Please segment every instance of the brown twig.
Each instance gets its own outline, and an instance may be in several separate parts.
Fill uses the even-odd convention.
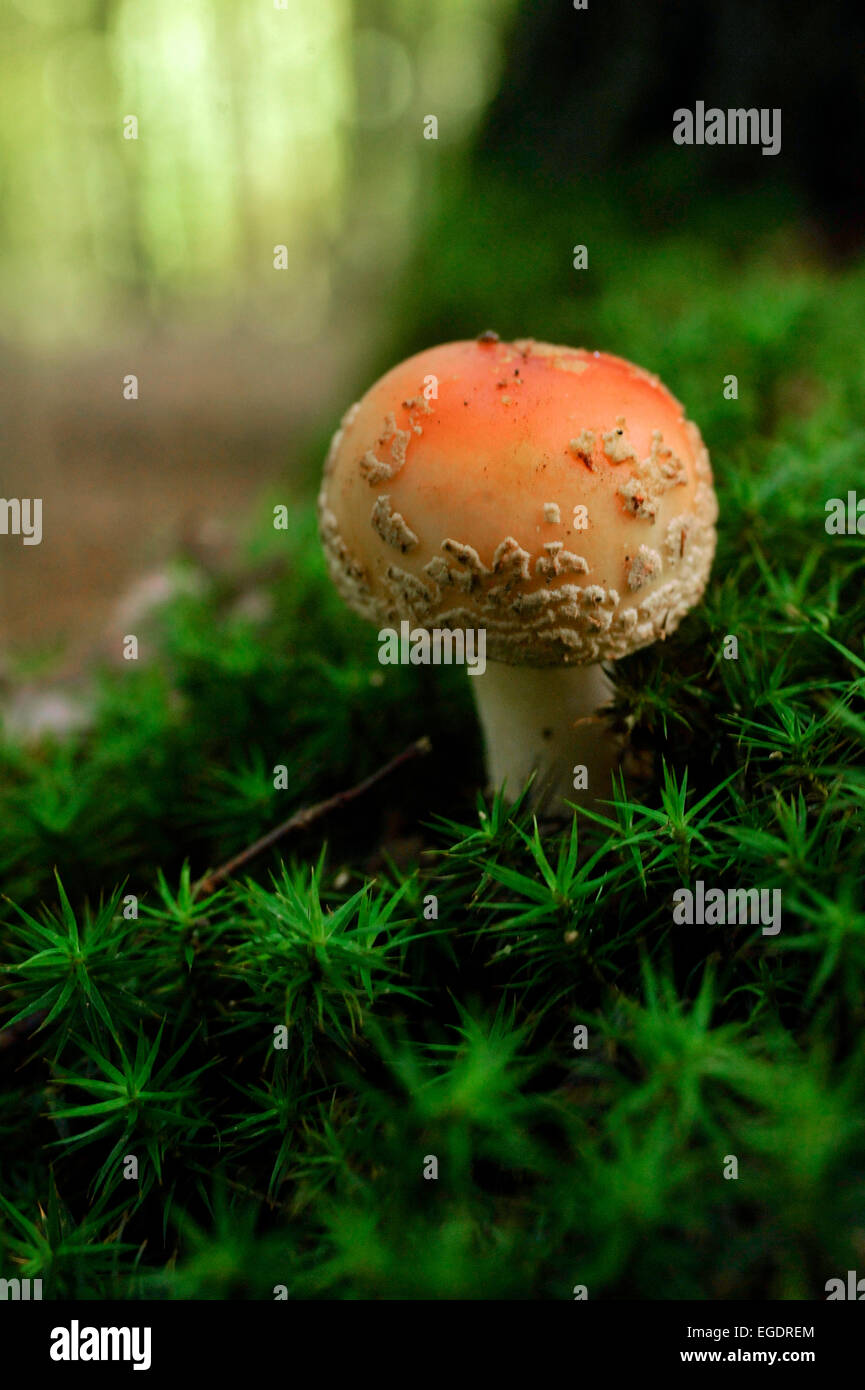
[[[267,849],[286,834],[305,829],[331,812],[342,808],[362,796],[369,790],[403,765],[429,753],[432,745],[427,736],[417,740],[396,756],[359,783],[324,800],[297,812],[212,872],[206,874],[195,883],[192,892],[194,899],[208,893],[237,869]]]

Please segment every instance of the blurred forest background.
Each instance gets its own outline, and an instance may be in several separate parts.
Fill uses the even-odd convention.
[[[437,190],[440,163],[469,139],[502,74],[502,26],[513,9],[510,0],[447,0],[433,10],[418,0],[353,5],[346,0],[293,0],[282,10],[268,0],[146,0],[15,0],[0,11],[0,407],[5,495],[44,496],[46,533],[42,548],[2,547],[2,635],[18,642],[92,635],[130,576],[213,519],[234,519],[280,469],[296,472],[300,446],[310,430],[328,431],[391,330],[400,277]],[[421,118],[431,108],[441,119],[439,151],[421,139]],[[122,399],[126,373],[139,376],[139,401]],[[138,117],[138,140],[123,139],[125,116]],[[287,270],[273,269],[276,244],[288,247]]]
[[[132,578],[182,546],[226,545],[265,488],[309,489],[338,414],[396,354],[485,328],[607,348],[663,370],[665,323],[641,308],[644,291],[663,276],[670,320],[681,304],[709,306],[753,262],[796,276],[797,266],[834,263],[856,251],[862,231],[862,173],[852,134],[862,126],[864,22],[861,7],[725,0],[724,4],[595,0],[580,13],[566,0],[285,0],[74,0],[11,0],[0,11],[0,441],[4,495],[45,498],[44,544],[0,546],[0,637],[18,653],[80,655],[98,640]],[[699,100],[783,108],[783,153],[768,159],[753,148],[681,149],[671,142],[672,109]],[[574,243],[589,246],[589,273],[571,269]],[[139,401],[122,399],[126,374],[139,376]],[[427,114],[438,118],[438,141],[422,138]],[[276,244],[288,247],[287,270],[273,269]],[[122,138],[128,115],[138,118],[138,140]]]

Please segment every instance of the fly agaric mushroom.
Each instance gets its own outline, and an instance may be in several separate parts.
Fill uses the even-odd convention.
[[[477,339],[438,346],[411,357],[384,375],[346,414],[329,450],[319,500],[320,529],[332,578],[349,606],[382,627],[408,620],[418,629],[485,630],[488,665],[472,682],[485,741],[490,781],[516,795],[534,771],[533,797],[544,811],[559,811],[583,784],[592,798],[606,796],[623,741],[600,711],[614,691],[601,665],[669,635],[704,592],[715,548],[717,507],[708,455],[698,430],[657,377],[616,356],[525,340],[506,343],[489,332]]]

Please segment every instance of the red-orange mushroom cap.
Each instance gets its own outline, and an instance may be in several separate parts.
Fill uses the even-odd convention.
[[[319,501],[321,532],[332,578],[349,605],[382,627],[406,618],[421,628],[484,628],[489,658],[514,665],[582,665],[617,658],[672,632],[705,589],[715,548],[717,508],[709,459],[699,431],[657,377],[613,355],[524,340],[506,343],[486,334],[479,340],[450,343],[421,352],[387,372],[345,416],[329,450]]]

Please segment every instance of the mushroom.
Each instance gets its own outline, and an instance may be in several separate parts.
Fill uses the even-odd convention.
[[[320,530],[332,578],[350,606],[382,628],[408,621],[417,630],[485,631],[487,667],[471,681],[485,741],[489,779],[515,797],[534,771],[533,798],[544,813],[564,811],[563,798],[579,801],[607,796],[624,739],[602,712],[614,692],[603,665],[670,634],[704,591],[715,550],[717,506],[708,455],[698,430],[657,377],[617,356],[526,340],[507,343],[487,332],[478,339],[438,346],[413,356],[384,375],[345,416],[328,453],[319,500]]]

